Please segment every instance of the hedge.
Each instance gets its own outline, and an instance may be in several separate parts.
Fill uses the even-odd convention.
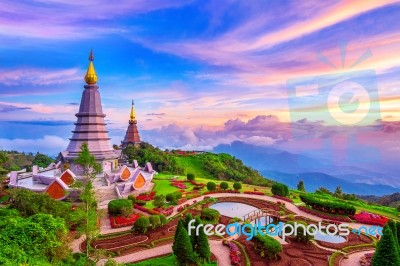
[[[354,215],[357,209],[353,206],[348,204],[332,201],[326,200],[322,200],[318,199],[311,195],[303,194],[305,195],[300,195],[300,199],[308,206],[312,207],[312,208],[323,212],[332,214],[349,215]]]
[[[133,213],[133,205],[131,200],[123,199],[114,199],[116,200],[111,200],[108,204],[108,213],[112,216],[120,216],[122,215],[127,216]]]
[[[215,223],[219,221],[220,213],[216,210],[209,208],[204,208],[201,213],[201,219],[204,220],[209,221]]]

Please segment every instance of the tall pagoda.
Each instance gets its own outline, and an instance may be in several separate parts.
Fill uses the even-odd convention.
[[[140,144],[141,142],[140,137],[137,126],[137,122],[135,112],[134,106],[134,102],[132,99],[132,103],[130,116],[129,125],[126,132],[124,140],[122,142],[122,148],[124,148],[131,144],[132,145],[136,146]]]
[[[90,151],[97,161],[102,163],[104,171],[111,170],[118,166],[118,159],[121,154],[114,150],[110,140],[104,119],[106,115],[103,113],[100,94],[99,92],[97,82],[98,78],[93,64],[94,58],[93,52],[91,50],[89,58],[89,65],[84,79],[86,83],[82,96],[79,111],[75,116],[77,117],[77,121],[75,124],[75,129],[71,132],[73,133],[66,151],[61,152],[61,159],[64,164],[65,168],[69,168],[78,175],[81,170],[79,165],[74,165],[73,161],[77,158],[83,143],[87,143]]]

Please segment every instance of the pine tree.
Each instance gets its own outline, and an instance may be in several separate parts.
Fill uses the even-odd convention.
[[[205,230],[199,230],[199,234],[197,237],[197,247],[196,251],[203,263],[204,262],[209,262],[211,254],[209,242],[208,238],[204,231]]]
[[[186,229],[185,229],[182,221],[180,220],[177,227],[175,234],[175,239],[172,247],[174,255],[175,255],[180,265],[187,265],[187,264],[195,261],[196,259],[196,255],[193,251],[192,245],[188,234]]]
[[[387,223],[392,231],[394,240],[396,244],[397,251],[399,254],[399,247],[398,242],[399,244],[397,233],[397,229],[396,222],[392,220],[388,220],[390,221]]]
[[[297,186],[297,188],[300,192],[301,191],[305,192],[306,191],[305,186],[303,180],[300,180]]]
[[[400,265],[400,257],[398,252],[397,251],[396,245],[392,231],[389,225],[385,225],[384,229],[383,230],[383,235],[381,239],[378,243],[377,246],[376,251],[372,259],[372,265],[375,266],[396,266]]]
[[[400,249],[400,222],[398,222],[396,223],[397,231],[397,235],[399,247],[399,251]]]

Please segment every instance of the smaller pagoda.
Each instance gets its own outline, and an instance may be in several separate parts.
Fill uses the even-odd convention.
[[[121,144],[122,148],[126,148],[127,146],[131,144],[131,145],[138,146],[141,142],[140,137],[137,126],[137,122],[135,114],[134,103],[133,99],[132,102],[129,124],[129,125],[126,132],[125,137]]]

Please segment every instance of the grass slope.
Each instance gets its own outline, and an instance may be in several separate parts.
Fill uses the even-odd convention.
[[[125,265],[130,266],[156,266],[154,265],[161,266],[168,266],[179,265],[177,260],[173,254],[167,256],[150,259],[137,263],[129,263]],[[214,266],[218,264],[214,262],[210,263],[202,263],[198,265],[205,266]]]
[[[208,179],[216,179],[216,177],[213,177],[204,167],[204,166],[197,156],[173,156],[173,157],[177,162],[177,163],[183,167],[184,167],[184,176],[188,173],[192,173],[196,175],[196,177]]]

